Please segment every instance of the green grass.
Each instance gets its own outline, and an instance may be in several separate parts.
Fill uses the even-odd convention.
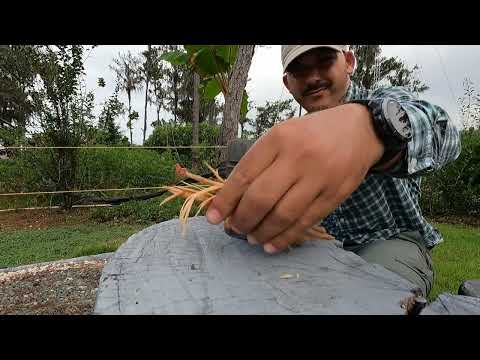
[[[464,281],[470,279],[480,279],[480,228],[460,225],[435,224],[444,236],[445,241],[437,246],[433,251],[433,259],[436,276],[434,286],[429,296],[429,300],[433,300],[440,294],[444,292],[449,292],[453,294],[457,294],[460,284]]]
[[[114,251],[133,234],[148,226],[177,217],[184,200],[176,199],[160,207],[160,203],[165,196],[157,198],[145,201],[131,201],[112,208],[99,208],[91,211],[89,216],[82,224],[64,224],[44,229],[0,230],[0,268],[9,267],[54,260],[71,258]]]
[[[56,260],[61,259],[65,259],[114,251],[131,235],[146,227],[140,225],[118,224],[114,226],[106,224],[82,224],[74,226],[61,227],[39,230],[22,230],[0,231],[0,268],[5,267],[9,267]]]

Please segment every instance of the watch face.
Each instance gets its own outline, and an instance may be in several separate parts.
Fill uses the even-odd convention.
[[[383,104],[383,108],[384,114],[386,118],[401,137],[408,139],[410,139],[412,135],[411,132],[411,126],[410,122],[406,113],[398,102],[394,100],[389,99]]]

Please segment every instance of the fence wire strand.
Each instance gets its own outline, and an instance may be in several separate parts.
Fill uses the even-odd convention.
[[[213,148],[219,149],[228,147],[226,146],[143,146],[139,147],[119,146],[46,146],[42,147],[34,146],[8,146],[6,147],[0,146],[0,150],[12,150],[16,149],[19,150],[42,149],[136,149],[134,150],[141,149],[190,149]]]
[[[228,147],[223,145],[211,146],[204,146],[200,145],[198,146],[137,146],[133,147],[129,146],[41,146],[0,146],[0,150],[32,150],[55,149],[128,149],[132,150],[145,149],[220,149]],[[153,186],[151,187],[133,187],[121,188],[99,189],[70,190],[58,191],[48,191],[26,192],[0,193],[0,196],[23,196],[46,195],[77,193],[100,192],[126,191],[145,190],[158,190],[164,188],[163,186]],[[13,210],[12,208],[7,210]]]
[[[74,193],[97,192],[122,191],[137,190],[152,190],[165,188],[162,186],[157,187],[141,187],[129,188],[107,189],[98,189],[76,190],[54,191],[29,192],[6,193],[0,193],[0,196],[12,196],[33,195],[38,195],[59,194]]]

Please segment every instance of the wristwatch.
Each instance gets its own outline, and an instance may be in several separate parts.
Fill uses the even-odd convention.
[[[372,115],[374,128],[377,135],[383,143],[385,147],[385,151],[382,157],[374,167],[379,167],[388,162],[402,151],[406,149],[408,143],[412,138],[412,129],[410,121],[407,114],[403,109],[401,105],[396,99],[388,98],[383,99],[377,99],[367,100],[359,99],[348,102],[353,103],[361,104],[367,107]]]

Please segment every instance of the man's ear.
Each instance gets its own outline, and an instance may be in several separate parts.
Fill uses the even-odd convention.
[[[288,81],[288,77],[287,73],[284,73],[283,78],[283,82],[285,86],[288,90],[290,90],[289,87]]]
[[[354,54],[353,51],[347,51],[345,52],[344,52],[347,68],[347,73],[350,75],[352,75],[355,70],[356,66],[356,59]]]

